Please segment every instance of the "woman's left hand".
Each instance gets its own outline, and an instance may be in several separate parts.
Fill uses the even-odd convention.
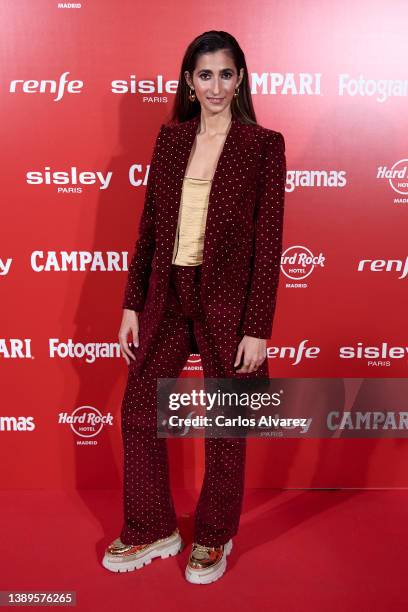
[[[267,356],[266,349],[266,339],[261,339],[245,335],[239,343],[236,358],[234,364],[234,368],[241,362],[241,358],[243,355],[243,364],[240,369],[234,371],[240,373],[249,373],[257,370]]]

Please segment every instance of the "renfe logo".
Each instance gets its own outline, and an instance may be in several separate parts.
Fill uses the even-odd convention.
[[[398,279],[403,279],[407,276],[408,272],[408,255],[405,259],[405,261],[397,259],[379,260],[373,260],[369,259],[359,260],[357,268],[358,272],[368,271],[371,272],[403,272],[398,277]]]
[[[293,346],[283,346],[279,347],[275,346],[267,348],[267,354],[268,358],[275,358],[284,359],[288,357],[295,360],[290,364],[294,366],[299,364],[304,359],[318,359],[320,352],[320,348],[317,346],[311,346],[307,347],[306,344],[310,340],[304,339],[299,343],[297,347]]]
[[[58,81],[50,79],[48,80],[23,80],[17,79],[10,82],[9,93],[17,93],[19,92],[32,94],[33,93],[53,93],[58,92],[57,96],[52,101],[57,101],[61,100],[65,92],[77,94],[81,93],[84,83],[80,80],[76,80],[68,81],[66,78],[70,71],[65,71],[60,77]]]

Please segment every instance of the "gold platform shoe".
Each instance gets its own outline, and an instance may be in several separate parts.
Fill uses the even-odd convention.
[[[216,547],[209,547],[201,545],[197,543],[193,543],[191,552],[185,572],[185,576],[188,581],[195,584],[207,584],[213,582],[221,577],[225,573],[227,562],[226,557],[231,552],[232,546],[232,538],[226,543]]]
[[[130,544],[125,544],[118,538],[113,541],[106,549],[105,554],[102,561],[102,565],[107,569],[114,572],[127,572],[139,569],[148,564],[156,557],[167,558],[170,556],[174,556],[184,548],[184,544],[181,538],[178,528],[168,537],[161,538],[151,543],[134,545]]]

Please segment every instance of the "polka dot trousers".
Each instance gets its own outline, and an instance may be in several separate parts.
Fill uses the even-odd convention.
[[[167,447],[167,438],[157,438],[157,377],[178,378],[191,353],[200,353],[204,377],[224,377],[212,339],[211,333],[202,317],[199,289],[201,266],[177,266],[172,264],[168,296],[157,339],[150,349],[142,372],[136,375],[129,364],[128,378],[122,404],[121,416],[122,436],[124,451],[124,523],[120,536],[125,544],[149,543],[171,534],[177,526],[177,518],[170,489]],[[227,542],[238,530],[243,498],[246,448],[246,438],[205,438],[205,474],[195,514],[194,527],[194,541],[207,546],[216,546]],[[259,369],[267,373],[266,360]]]

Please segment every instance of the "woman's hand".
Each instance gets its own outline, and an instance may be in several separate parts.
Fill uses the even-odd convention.
[[[267,355],[266,350],[266,339],[261,339],[245,335],[239,343],[236,357],[234,367],[240,363],[243,354],[243,364],[241,368],[235,371],[239,373],[249,373],[258,369],[265,359]]]
[[[126,361],[127,365],[129,365],[130,361],[129,357],[134,360],[137,358],[135,356],[128,346],[128,336],[130,332],[132,335],[132,342],[135,347],[139,347],[139,332],[138,313],[136,311],[128,309],[123,309],[123,315],[120,330],[118,336],[122,355]]]

